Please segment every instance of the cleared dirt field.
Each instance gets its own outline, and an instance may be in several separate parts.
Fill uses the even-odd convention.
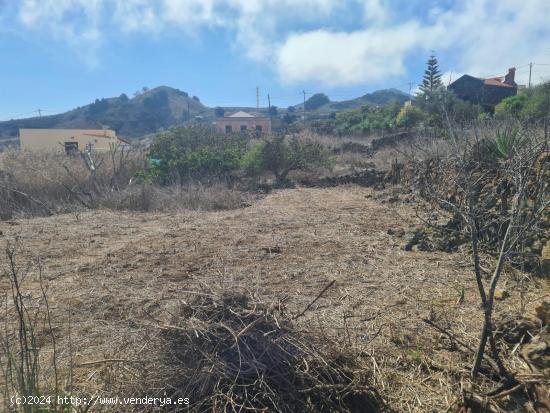
[[[291,312],[300,313],[330,281],[337,281],[296,323],[303,330],[321,330],[344,345],[359,349],[364,367],[373,371],[376,386],[396,411],[443,412],[458,399],[461,389],[460,379],[470,365],[471,358],[421,320],[432,315],[473,347],[477,341],[482,317],[467,250],[455,253],[403,251],[404,233],[420,223],[411,205],[385,202],[388,194],[358,187],[348,186],[327,189],[299,189],[276,192],[243,209],[222,212],[132,213],[98,211],[0,223],[0,243],[17,238],[19,263],[23,267],[40,256],[57,335],[60,359],[68,361],[68,318],[71,313],[71,344],[75,365],[75,384],[85,391],[105,390],[111,382],[129,380],[132,367],[147,339],[144,328],[153,319],[162,319],[182,300],[191,300],[195,294],[213,287],[249,291],[265,301],[283,301]],[[516,285],[517,275],[507,271],[501,284],[506,293],[496,305],[496,320],[505,313],[520,312],[520,293]],[[527,312],[549,293],[548,285],[539,280],[530,282],[522,296]],[[39,297],[35,264],[29,264],[27,287],[31,296]],[[129,363],[90,363],[107,359],[126,359]],[[1,289],[8,286],[3,279]]]

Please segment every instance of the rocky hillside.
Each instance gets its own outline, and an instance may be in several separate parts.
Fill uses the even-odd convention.
[[[160,128],[165,128],[185,121],[196,116],[211,117],[214,111],[204,106],[196,96],[191,97],[184,91],[164,86],[160,86],[145,92],[130,99],[124,93],[118,97],[98,99],[93,103],[56,115],[13,120],[0,123],[0,139],[17,138],[19,128],[96,128],[107,127],[116,130],[119,136],[136,137],[155,132]]]

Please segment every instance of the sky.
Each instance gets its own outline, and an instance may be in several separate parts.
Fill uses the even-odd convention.
[[[117,96],[124,92],[129,96],[143,87],[171,86],[197,96],[208,106],[256,106],[256,86],[260,92],[260,106],[267,106],[268,93],[272,105],[283,107],[302,102],[304,90],[308,96],[322,91],[333,100],[351,99],[382,88],[395,88],[408,92],[416,89],[430,54],[436,53],[445,84],[465,73],[480,77],[503,75],[509,67],[517,67],[517,83],[527,84],[531,62],[533,84],[550,79],[550,0],[342,0],[0,0],[0,120],[35,116],[39,107],[45,115],[61,112],[90,103],[97,98]]]

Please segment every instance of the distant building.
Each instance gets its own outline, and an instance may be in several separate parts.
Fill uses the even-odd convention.
[[[19,135],[21,148],[25,150],[40,151],[51,151],[64,152],[68,154],[81,151],[109,151],[111,147],[118,146],[127,146],[129,143],[117,137],[113,130],[105,129],[19,129]]]
[[[216,122],[216,127],[219,132],[227,134],[250,131],[257,133],[271,133],[271,119],[268,117],[260,117],[243,111],[239,111],[227,117],[220,118]]]
[[[482,105],[486,109],[492,110],[494,106],[507,97],[517,95],[518,86],[514,80],[515,74],[515,68],[510,68],[505,76],[483,79],[485,78],[478,78],[468,75],[464,75],[449,85],[448,89],[454,92],[461,99]]]

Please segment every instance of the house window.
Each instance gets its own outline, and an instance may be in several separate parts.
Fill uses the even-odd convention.
[[[247,130],[247,125],[241,125],[240,128],[241,132],[243,132]]]
[[[256,125],[255,128],[257,132],[262,132],[262,126],[260,125]]]
[[[232,133],[232,126],[230,125],[226,125],[225,128],[225,132],[226,134],[231,133]]]

